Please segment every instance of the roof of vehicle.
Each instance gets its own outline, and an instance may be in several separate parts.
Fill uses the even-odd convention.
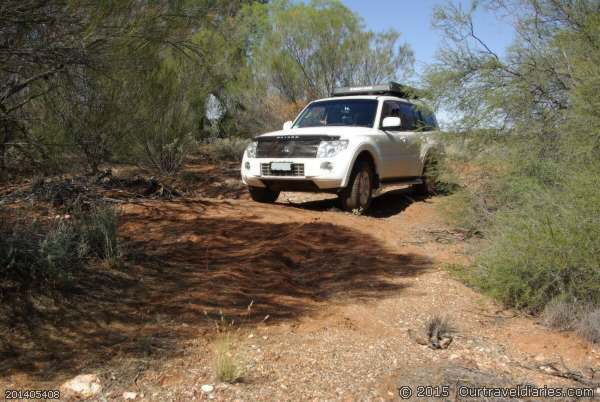
[[[389,95],[409,99],[407,98],[415,99],[419,98],[419,91],[415,88],[393,81],[388,82],[390,83],[364,86],[343,87],[335,88],[332,93],[332,97],[363,95]]]
[[[377,100],[381,99],[386,100],[397,100],[409,103],[414,103],[414,100],[411,100],[391,95],[354,95],[350,96],[338,96],[314,100],[313,102],[342,100],[353,99],[364,99]]]

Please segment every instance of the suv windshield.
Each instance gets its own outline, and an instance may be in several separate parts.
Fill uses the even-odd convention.
[[[333,100],[314,102],[302,113],[295,125],[296,128],[329,126],[351,126],[372,127],[376,116],[378,101],[371,99],[348,99],[344,100]]]

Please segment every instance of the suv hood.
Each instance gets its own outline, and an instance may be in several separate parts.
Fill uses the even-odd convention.
[[[284,136],[297,136],[301,137],[306,136],[328,136],[343,137],[370,133],[375,129],[368,127],[340,126],[332,126],[328,127],[319,127],[297,128],[286,130],[280,130],[263,134],[254,138],[257,139]]]

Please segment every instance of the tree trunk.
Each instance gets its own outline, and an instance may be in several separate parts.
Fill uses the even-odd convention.
[[[7,149],[6,142],[8,141],[9,135],[8,128],[5,123],[4,127],[4,135],[0,139],[0,182],[4,182],[7,177],[7,160],[6,162],[7,154]]]
[[[7,149],[6,145],[3,143],[1,144],[0,145],[0,182],[4,182],[7,178],[7,167],[6,165]]]

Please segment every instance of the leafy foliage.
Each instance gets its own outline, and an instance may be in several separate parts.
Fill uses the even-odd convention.
[[[118,220],[117,211],[110,208],[101,208],[82,218],[61,218],[54,222],[44,226],[36,222],[20,222],[16,225],[3,222],[0,226],[0,284],[12,283],[18,287],[56,286],[66,282],[82,268],[87,259],[95,258],[113,263],[117,262],[119,257],[119,245],[117,236]]]
[[[437,26],[441,28],[451,45],[440,52],[439,63],[431,67],[427,75],[429,90],[443,106],[457,109],[459,117],[453,127],[461,133],[450,141],[454,161],[448,165],[447,173],[463,178],[463,191],[447,203],[462,218],[459,223],[489,239],[489,245],[478,254],[472,274],[477,284],[506,304],[538,312],[553,299],[559,298],[583,304],[600,304],[600,235],[599,231],[600,201],[599,124],[597,108],[600,94],[594,90],[599,79],[600,10],[595,1],[496,0],[482,3],[495,11],[518,10],[517,38],[505,57],[501,57],[480,40],[473,28],[472,15],[478,3],[466,10],[458,6],[439,7],[435,13]]]
[[[40,174],[82,168],[94,174],[105,164],[117,161],[138,163],[168,176],[177,173],[187,154],[193,150],[197,142],[230,137],[250,137],[258,132],[280,128],[283,121],[291,119],[312,97],[329,94],[334,85],[386,80],[411,73],[412,53],[407,45],[398,45],[399,34],[392,31],[381,34],[365,31],[361,19],[337,0],[321,0],[308,3],[279,0],[273,2],[244,0],[136,1],[102,2],[62,0],[57,2],[8,0],[2,6],[0,89],[0,176],[17,173],[25,166]]]
[[[234,138],[227,138],[225,139],[217,139],[208,145],[208,151],[210,158],[216,161],[241,161],[245,150],[249,142],[249,140]]]
[[[403,79],[410,75],[414,58],[412,51],[407,44],[398,45],[399,33],[392,30],[381,33],[366,31],[360,18],[337,0],[313,0],[307,4],[280,0],[273,2],[268,8],[269,22],[266,27],[263,41],[258,48],[259,60],[266,65],[267,71],[279,93],[291,102],[329,96],[335,87],[340,86],[374,84],[400,78],[397,74],[403,74]]]

